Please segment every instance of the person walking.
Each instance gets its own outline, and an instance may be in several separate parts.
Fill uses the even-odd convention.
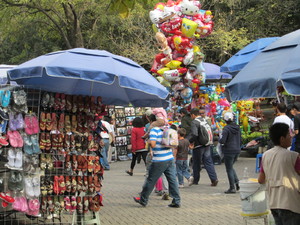
[[[191,129],[191,125],[192,121],[193,120],[188,112],[185,108],[181,108],[179,111],[181,118],[181,122],[180,127],[185,129],[186,131],[186,135],[189,135]]]
[[[188,181],[189,185],[192,185],[194,180],[193,178],[188,171],[188,164],[187,162],[188,158],[189,146],[190,144],[188,140],[186,138],[185,140],[186,130],[183,128],[179,128],[178,131],[178,145],[177,149],[174,154],[175,155],[176,163],[177,176],[178,178],[179,188],[183,188],[184,186],[184,181],[183,177],[185,177]]]
[[[300,188],[300,158],[299,153],[291,151],[287,149],[291,144],[291,137],[288,124],[283,123],[274,123],[269,130],[269,135],[275,146],[263,154],[258,182],[262,184],[266,183],[269,205],[276,225],[296,225],[300,224],[300,209],[299,204],[300,200],[300,196],[299,192]]]
[[[111,125],[106,121],[104,121],[102,116],[101,116],[97,126],[96,131],[99,135],[101,138],[100,144],[102,147],[101,152],[102,156],[100,159],[100,161],[104,168],[104,170],[110,170],[110,166],[108,162],[107,155],[108,157],[109,145],[110,145],[109,138],[110,135],[114,137],[113,132]]]
[[[202,139],[201,135],[199,131],[200,130],[202,125],[199,123],[205,124],[206,127],[209,126],[206,121],[206,120],[201,117],[200,114],[199,109],[195,108],[193,108],[190,112],[191,116],[193,120],[191,126],[191,132],[187,138],[192,145],[194,146],[192,151],[193,167],[192,165],[193,171],[193,177],[194,179],[193,184],[197,185],[199,182],[200,178],[201,164],[203,160],[204,167],[206,170],[211,181],[211,186],[217,186],[218,182],[217,174],[216,174],[214,166],[211,155],[210,146],[209,144],[205,145],[201,145],[199,139]],[[211,130],[210,129],[210,134],[212,134]]]
[[[234,168],[233,167],[234,164],[237,160],[241,150],[241,132],[239,127],[234,121],[234,116],[232,112],[226,112],[223,117],[227,125],[224,128],[222,132],[221,137],[219,141],[222,147],[222,151],[224,155],[224,161],[229,183],[229,189],[223,193],[228,194],[233,194],[240,189],[239,184],[238,185],[239,180],[236,173]]]
[[[134,197],[133,200],[143,206],[147,206],[149,197],[154,188],[155,184],[161,175],[164,173],[167,179],[169,186],[169,191],[170,195],[173,199],[171,204],[167,206],[174,208],[180,208],[180,196],[178,187],[178,183],[176,177],[176,171],[174,159],[172,149],[163,145],[162,146],[163,131],[163,127],[154,127],[150,130],[150,134],[149,143],[152,150],[152,162],[149,169],[149,173],[144,183],[140,197]]]
[[[130,170],[126,170],[125,172],[131,176],[133,175],[133,170],[135,166],[137,158],[140,156],[143,160],[146,167],[146,159],[148,151],[147,150],[145,147],[145,140],[141,138],[145,133],[145,131],[144,122],[142,118],[138,117],[135,117],[132,123],[133,126],[131,136],[131,141],[132,149],[131,147],[132,155],[132,159],[131,163]]]

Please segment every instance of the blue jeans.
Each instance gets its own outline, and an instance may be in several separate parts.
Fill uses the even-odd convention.
[[[184,183],[183,177],[186,177],[184,178],[189,179],[191,175],[190,174],[188,171],[188,165],[187,160],[176,160],[176,166],[178,181],[179,185],[183,185]]]
[[[293,212],[289,210],[281,209],[271,209],[272,214],[274,218],[275,222],[276,225],[299,225],[300,223],[300,214]]]
[[[230,189],[234,189],[235,191],[235,184],[239,182],[239,180],[233,167],[234,163],[236,162],[239,155],[239,153],[235,153],[237,154],[224,154],[224,161],[228,178],[230,186]]]
[[[104,169],[110,169],[110,166],[107,159],[109,147],[109,139],[107,138],[102,139],[103,143],[104,141],[104,146],[102,148],[101,153],[103,157],[101,158],[100,159],[101,164],[103,165]]]
[[[193,170],[194,184],[198,184],[198,183],[200,179],[201,164],[203,160],[204,166],[204,167],[206,170],[211,181],[212,182],[218,180],[217,177],[211,155],[210,146],[202,146],[204,147],[200,147],[193,149],[192,155],[193,159]]]
[[[180,205],[180,198],[177,179],[176,178],[176,170],[174,160],[168,160],[170,161],[156,162],[152,162],[149,169],[149,173],[147,179],[146,179],[142,189],[140,201],[145,205],[147,205],[149,197],[149,196],[153,190],[156,183],[160,176],[164,173],[167,179],[169,186],[169,193],[173,200],[172,202],[176,204]]]

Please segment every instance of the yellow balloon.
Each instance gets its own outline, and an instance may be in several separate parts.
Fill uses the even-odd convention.
[[[171,60],[170,62],[165,65],[167,67],[171,69],[175,69],[179,68],[182,63],[183,62],[181,62],[177,60]]]
[[[169,82],[162,77],[159,76],[155,78],[159,81],[159,84],[160,82],[163,86],[167,87],[171,87],[171,86],[170,82]]]
[[[158,31],[158,29],[156,25],[154,24],[152,24],[152,28],[155,33],[159,32]]]
[[[201,51],[199,46],[194,45],[193,48],[193,52],[195,53],[196,52],[200,52]]]
[[[248,130],[248,118],[245,114],[242,119],[244,121],[242,121],[244,132],[247,132]]]
[[[166,70],[167,71],[171,69],[167,67],[165,67],[161,69],[156,72],[162,76]]]

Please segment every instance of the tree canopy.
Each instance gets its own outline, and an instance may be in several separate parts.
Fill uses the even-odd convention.
[[[149,14],[156,3],[167,1],[144,0],[50,0],[0,0],[0,63],[7,64],[19,64],[30,59],[52,51],[80,47],[95,49],[103,49],[119,55],[126,56],[143,65],[151,65],[157,50]],[[276,36],[281,36],[300,28],[300,1],[296,0],[281,1],[277,0],[207,0],[201,1],[203,9],[210,9],[214,15],[215,28],[212,34],[205,38],[199,39],[198,43],[203,49],[206,55],[205,61],[219,64],[219,66],[245,45],[258,38]]]

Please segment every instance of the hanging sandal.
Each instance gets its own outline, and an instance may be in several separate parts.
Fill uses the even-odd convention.
[[[87,95],[84,99],[84,110],[83,111],[88,114],[90,111],[90,97],[88,96]]]
[[[71,193],[71,183],[70,176],[66,176],[65,178],[66,186],[66,191],[64,191],[68,193],[67,194]]]
[[[72,169],[73,171],[77,171],[78,170],[78,166],[77,157],[76,155],[72,155]]]
[[[46,116],[46,129],[47,131],[51,131],[52,129],[52,118],[50,113],[47,113]]]
[[[45,92],[44,92],[41,99],[41,106],[45,109],[48,107],[50,99],[50,97],[49,93]]]
[[[66,106],[65,107],[66,111],[71,112],[72,110],[72,95],[66,95],[65,100],[66,98]]]
[[[66,196],[64,199],[65,203],[64,206],[65,204],[65,209],[67,212],[71,212],[71,207],[72,209],[71,204],[71,202],[69,196]]]
[[[60,100],[60,93],[56,93],[55,95],[54,104],[54,110],[59,110],[60,108],[60,103],[61,105]]]
[[[94,179],[93,177],[94,181],[94,185],[95,189],[96,192],[100,192],[101,190],[101,186],[102,186],[97,175],[94,175]]]
[[[73,133],[77,131],[77,120],[76,115],[72,115],[71,120],[71,130]]]
[[[100,197],[98,194],[94,196],[93,199],[94,204],[94,208],[93,212],[98,212],[100,209]]]
[[[41,190],[41,194],[44,196],[47,195],[47,187],[45,182],[45,178],[43,175],[41,178],[41,188],[40,186]]]
[[[76,177],[74,176],[72,176],[71,181],[71,193],[75,194],[77,191],[77,184]]]
[[[63,113],[61,113],[59,119],[58,125],[58,129],[62,134],[64,131],[64,126],[65,114]]]
[[[46,113],[42,112],[41,111],[40,118],[39,126],[42,131],[45,131],[46,127],[47,120],[46,119]]]
[[[84,176],[83,179],[82,192],[86,193],[88,190],[88,177],[86,176]]]
[[[40,148],[41,150],[45,150],[46,148],[46,144],[47,146],[46,141],[46,133],[40,133],[40,137],[39,142]]]
[[[53,189],[54,194],[58,195],[59,193],[59,177],[58,176],[54,176]]]
[[[77,190],[78,192],[82,192],[83,183],[82,178],[83,177],[79,176],[77,178]]]
[[[73,196],[71,198],[71,212],[74,212],[77,208],[77,203],[76,198],[77,197]]]
[[[65,193],[66,189],[66,185],[65,181],[64,176],[61,175],[59,178],[59,194],[62,195]]]
[[[53,164],[52,155],[51,154],[47,154],[46,157],[47,168],[48,170],[52,170],[53,168]]]
[[[64,123],[65,130],[67,133],[71,132],[71,128],[72,130],[71,125],[70,117],[71,116],[67,115],[65,117],[65,125]]]
[[[82,214],[83,212],[83,206],[81,197],[78,196],[77,199],[77,212],[78,214]]]
[[[66,103],[65,94],[61,94],[60,97],[60,104],[59,109],[62,111],[64,111],[66,106]]]
[[[83,199],[83,213],[86,214],[89,210],[89,202],[88,197],[84,196]]]
[[[56,113],[52,113],[51,116],[51,131],[56,131],[58,129],[57,126],[57,117]]]
[[[77,104],[77,96],[75,95],[73,95],[72,100],[72,113],[76,113],[78,109]]]
[[[93,176],[88,176],[88,189],[90,193],[93,193],[95,189],[94,186]]]
[[[71,155],[67,154],[65,160],[65,167],[66,171],[68,174],[72,174],[72,168],[71,159]]]
[[[45,154],[42,153],[40,159],[40,168],[43,170],[45,170],[47,166],[47,162]]]
[[[43,140],[45,143],[45,151],[50,152],[52,146],[51,143],[51,138],[50,133],[46,133],[45,135],[45,139]]]

